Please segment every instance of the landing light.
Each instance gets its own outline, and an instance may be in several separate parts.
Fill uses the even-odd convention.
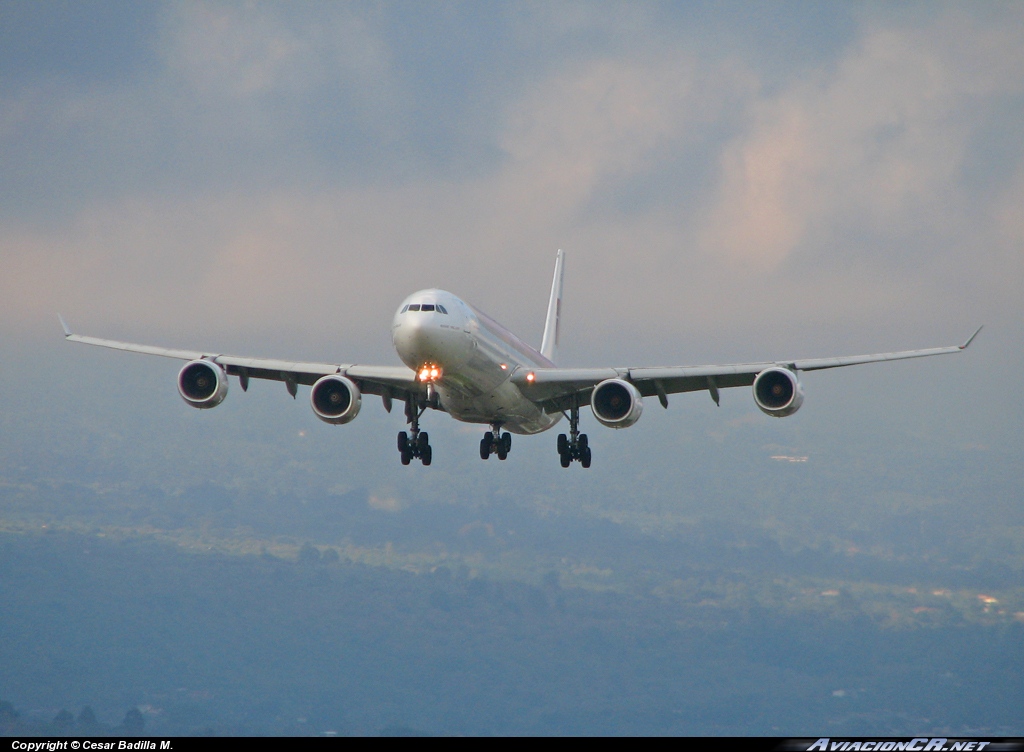
[[[535,380],[535,375],[532,371],[526,375],[526,380],[532,384]]]
[[[431,382],[439,380],[442,375],[442,370],[439,366],[432,364],[427,364],[422,367],[419,372],[418,375],[419,380],[423,382]]]

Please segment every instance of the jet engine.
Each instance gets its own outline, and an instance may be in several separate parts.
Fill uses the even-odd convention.
[[[786,417],[795,413],[802,405],[804,396],[802,387],[793,371],[780,367],[771,367],[758,374],[753,384],[753,394],[756,405],[765,413],[774,417]]]
[[[641,395],[634,385],[621,379],[608,379],[598,384],[592,392],[591,405],[594,415],[601,424],[613,428],[623,428],[631,426],[640,418],[643,408]]]
[[[311,393],[311,406],[316,416],[325,422],[337,425],[348,423],[358,415],[361,407],[361,392],[357,385],[349,379],[340,375],[328,375],[321,378],[313,385]]]
[[[228,389],[228,379],[226,373],[218,364],[205,360],[196,360],[188,363],[180,370],[178,377],[178,391],[187,404],[198,409],[206,409],[215,407],[221,403],[227,395]]]

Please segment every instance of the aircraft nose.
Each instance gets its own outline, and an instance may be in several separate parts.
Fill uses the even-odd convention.
[[[402,319],[394,331],[393,343],[403,361],[419,363],[430,359],[432,346],[432,328],[422,316],[407,316]]]

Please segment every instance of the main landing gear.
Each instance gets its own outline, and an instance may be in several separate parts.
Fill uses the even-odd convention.
[[[413,458],[419,458],[424,466],[430,466],[432,459],[432,448],[429,443],[429,436],[427,432],[419,430],[419,419],[425,411],[428,405],[419,406],[412,398],[406,401],[406,417],[410,425],[410,432],[402,431],[398,434],[397,444],[403,465],[409,465]]]
[[[559,434],[557,442],[557,448],[562,468],[568,468],[573,460],[578,460],[583,468],[590,468],[592,456],[587,435],[579,433],[579,405],[574,405],[570,410],[568,417],[570,424],[570,435]]]
[[[501,423],[496,423],[492,425],[492,431],[486,432],[480,443],[480,458],[486,461],[492,453],[496,454],[499,460],[505,460],[511,448],[511,435],[507,432],[501,434]]]

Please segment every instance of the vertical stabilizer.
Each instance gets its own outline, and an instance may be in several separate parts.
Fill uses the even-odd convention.
[[[540,353],[553,362],[556,360],[557,347],[559,339],[560,319],[562,292],[564,252],[560,249],[557,253],[553,279],[548,306]]]

